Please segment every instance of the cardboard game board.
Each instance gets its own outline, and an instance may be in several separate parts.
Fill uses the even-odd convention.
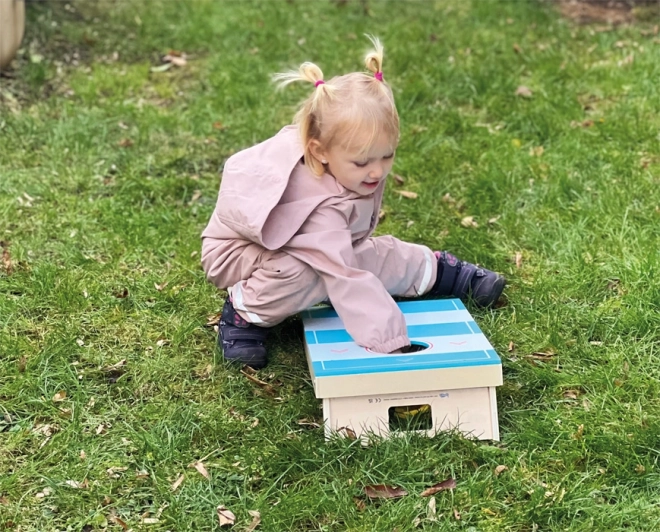
[[[316,397],[322,399],[326,431],[328,436],[334,431],[363,436],[373,433],[385,436],[398,429],[396,422],[404,421],[420,412],[426,412],[428,419],[417,430],[424,430],[430,435],[441,430],[456,429],[473,438],[499,440],[495,387],[502,384],[501,360],[461,301],[456,299],[398,302],[404,314],[411,342],[421,350],[405,354],[385,354],[373,352],[354,343],[335,311],[328,307],[315,307],[302,313],[305,335],[305,347]]]

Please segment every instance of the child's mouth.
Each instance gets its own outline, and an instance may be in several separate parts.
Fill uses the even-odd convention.
[[[363,182],[363,185],[368,188],[375,188],[378,186],[379,182],[380,181],[370,182],[365,182],[367,181]]]

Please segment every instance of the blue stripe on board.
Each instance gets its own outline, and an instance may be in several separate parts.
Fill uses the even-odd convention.
[[[459,299],[439,299],[437,300],[407,301],[396,303],[403,312],[408,314],[412,313],[433,312],[461,310],[465,310],[465,307]],[[333,308],[312,308],[303,312],[303,318],[323,319],[321,318],[334,318],[339,317]]]
[[[418,338],[424,338],[442,336],[448,336],[472,334],[475,329],[479,330],[475,323],[473,321],[469,322],[444,323],[412,325],[407,327],[409,337],[413,339]],[[315,330],[318,343],[322,344],[327,343],[335,343],[350,342],[353,340],[345,329],[336,329],[334,330]]]
[[[313,308],[304,312],[304,317],[307,318],[319,319],[328,318],[335,318],[339,316],[333,308]]]
[[[316,344],[317,342],[313,331],[305,331],[305,335],[306,343],[309,345]]]
[[[316,378],[323,377],[364,374],[436,369],[499,365],[502,363],[496,353],[492,350],[482,351],[406,356],[393,356],[356,359],[348,360],[313,362],[314,374]]]
[[[397,303],[402,312],[407,313],[435,312],[446,311],[463,310],[465,308],[461,301],[457,299],[439,299],[437,300],[407,301]]]

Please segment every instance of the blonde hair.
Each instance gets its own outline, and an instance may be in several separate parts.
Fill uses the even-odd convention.
[[[365,66],[373,75],[357,72],[334,77],[327,81],[323,80],[323,73],[317,65],[309,62],[303,63],[298,70],[277,74],[273,78],[281,88],[295,81],[304,81],[315,84],[315,90],[301,105],[294,118],[294,122],[298,125],[304,148],[304,160],[316,176],[321,176],[324,171],[323,164],[311,155],[310,142],[316,139],[326,150],[338,142],[345,148],[350,147],[356,135],[363,132],[368,140],[365,145],[360,147],[359,152],[366,154],[382,132],[390,138],[393,149],[398,144],[399,134],[399,119],[391,88],[382,78],[383,47],[378,38],[367,35],[375,48],[365,56]]]

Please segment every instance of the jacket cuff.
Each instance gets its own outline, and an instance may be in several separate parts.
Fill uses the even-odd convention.
[[[375,344],[370,347],[371,351],[379,353],[383,353],[388,354],[392,352],[405,346],[410,345],[410,341],[407,335],[402,335],[383,343]]]

